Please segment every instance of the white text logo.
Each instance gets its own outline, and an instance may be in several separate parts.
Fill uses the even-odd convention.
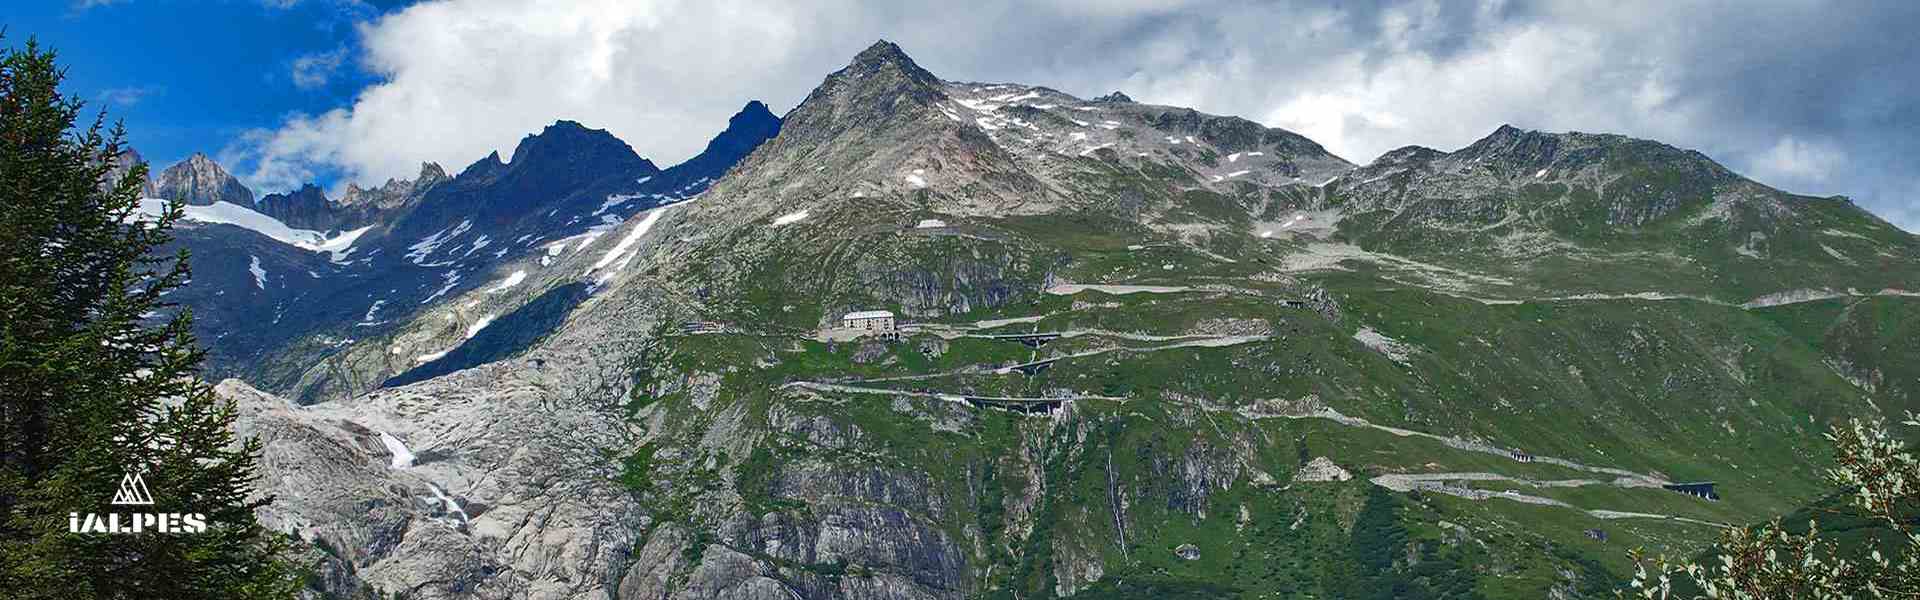
[[[199,513],[110,513],[103,515],[92,513],[76,513],[69,513],[69,530],[73,533],[135,534],[145,532],[170,533],[198,533],[206,530],[206,515]],[[117,506],[150,506],[156,503],[140,472],[129,472],[124,475],[116,492],[111,500],[111,504]]]

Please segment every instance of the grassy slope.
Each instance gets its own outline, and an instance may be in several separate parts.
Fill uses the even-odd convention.
[[[1716,521],[1745,522],[1784,512],[1815,497],[1821,456],[1805,452],[1825,421],[1861,409],[1856,389],[1820,364],[1820,348],[1760,313],[1696,302],[1627,301],[1486,305],[1352,275],[1325,277],[1346,313],[1339,324],[1268,297],[1222,293],[1110,296],[1092,292],[962,315],[954,319],[1052,313],[1039,323],[1006,327],[1014,331],[1096,329],[1172,335],[1220,318],[1265,319],[1281,337],[1242,346],[1114,353],[1065,361],[1035,377],[966,375],[874,385],[960,393],[1036,395],[1062,390],[1127,396],[1126,403],[1083,401],[1077,405],[1085,439],[1065,439],[1045,421],[931,401],[860,394],[823,394],[827,402],[800,402],[772,390],[788,381],[901,376],[1029,360],[1036,352],[1008,342],[914,336],[856,363],[861,344],[822,344],[779,336],[710,335],[675,338],[677,372],[722,372],[727,402],[747,402],[758,421],[775,405],[858,432],[849,446],[825,449],[790,434],[771,434],[755,453],[672,474],[678,505],[691,506],[697,494],[732,488],[752,511],[807,509],[766,483],[803,464],[861,465],[925,474],[954,510],[934,523],[957,540],[979,535],[1013,548],[971,557],[984,589],[1049,589],[1055,553],[1098,556],[1110,573],[1094,590],[1099,594],[1328,594],[1354,570],[1352,521],[1333,517],[1360,510],[1369,485],[1255,486],[1245,473],[1209,496],[1203,518],[1183,492],[1165,487],[1170,462],[1195,451],[1210,456],[1250,439],[1254,467],[1282,483],[1303,456],[1327,455],[1359,472],[1488,471],[1550,480],[1588,475],[1320,421],[1262,420],[1194,410],[1195,398],[1223,406],[1316,396],[1338,410],[1385,424],[1478,439],[1583,462],[1720,482],[1726,501],[1712,505],[1665,491],[1599,488],[1529,491],[1585,507],[1675,514]],[[1705,527],[1657,521],[1602,521],[1565,509],[1427,496],[1399,498],[1395,511],[1417,557],[1423,543],[1469,568],[1451,575],[1490,597],[1535,597],[1563,581],[1558,570],[1591,567],[1615,577],[1626,572],[1624,549],[1636,545],[1691,552],[1709,535]],[[1406,367],[1349,338],[1362,324],[1420,348]],[[1126,550],[1117,543],[1107,486],[1108,452],[1117,478],[1132,494]],[[1016,519],[1007,517],[1026,482],[1005,473],[1043,472],[1048,501]],[[1085,336],[1053,342],[1036,353],[1042,357],[1113,345],[1144,348],[1155,343]],[[693,437],[722,410],[682,408],[676,430]],[[968,492],[990,470],[1003,475],[998,495]],[[1180,561],[1171,550],[1184,542],[1200,546],[1202,560]],[[969,423],[958,432],[930,428],[940,414]],[[1610,542],[1588,541],[1581,531],[1598,527],[1610,532]],[[1299,530],[1281,528],[1303,513],[1317,516]]]

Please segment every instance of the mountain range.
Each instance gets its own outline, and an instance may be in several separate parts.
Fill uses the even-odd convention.
[[[161,172],[153,187],[156,198],[185,200],[189,210],[174,244],[191,250],[196,281],[178,292],[178,303],[195,310],[197,332],[209,347],[209,372],[216,377],[237,376],[309,401],[366,391],[387,377],[414,367],[417,356],[389,356],[373,375],[358,373],[344,380],[328,373],[335,365],[320,360],[358,339],[381,336],[426,306],[514,276],[495,271],[522,258],[544,254],[551,240],[602,233],[646,209],[696,196],[759,143],[777,133],[780,121],[757,101],[743,108],[703,154],[664,171],[606,132],[563,120],[521,140],[509,164],[493,153],[451,177],[437,164],[425,163],[413,180],[390,180],[374,190],[349,185],[341,199],[329,199],[318,185],[260,197],[200,153]]]
[[[901,598],[1608,597],[1631,573],[1628,548],[1691,555],[1726,525],[1755,522],[1814,502],[1821,494],[1821,433],[1832,420],[1919,409],[1920,241],[1843,199],[1794,195],[1746,178],[1697,152],[1619,135],[1500,128],[1461,150],[1404,147],[1359,166],[1301,135],[1239,118],[1137,102],[1119,91],[1089,100],[1040,86],[941,80],[884,40],[861,52],[782,117],[750,102],[698,157],[662,170],[609,133],[564,120],[452,175],[426,164],[418,177],[329,199],[318,186],[259,198],[201,155],[161,172],[151,194],[190,204],[177,242],[193,252],[194,282],[170,298],[193,310],[219,391],[239,404],[241,433],[266,438],[263,522],[310,545],[310,596],[444,598]],[[879,309],[904,323],[899,338],[835,341],[817,334],[850,312]]]

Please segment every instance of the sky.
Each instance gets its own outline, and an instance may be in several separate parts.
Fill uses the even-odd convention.
[[[263,194],[314,181],[331,188],[413,175],[424,160],[457,170],[495,150],[507,159],[520,138],[559,118],[609,130],[659,165],[693,156],[747,100],[765,100],[777,113],[789,110],[828,74],[878,38],[893,40],[925,68],[948,80],[1038,84],[1088,98],[1119,89],[1137,100],[1238,116],[1304,134],[1357,164],[1407,144],[1456,150],[1508,123],[1528,129],[1622,133],[1700,150],[1749,177],[1792,192],[1846,196],[1909,231],[1920,231],[1920,68],[1920,2],[1871,0],[1641,2],[1366,0],[1344,2],[1277,0],[979,0],[935,2],[896,0],[576,0],[565,2],[442,0],[416,3],[357,0],[48,0],[0,17],[11,45],[33,36],[58,50],[69,69],[68,90],[126,121],[134,145],[158,165],[205,151]]]

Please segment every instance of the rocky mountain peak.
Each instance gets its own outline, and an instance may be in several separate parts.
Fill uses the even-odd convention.
[[[411,183],[413,187],[418,188],[427,187],[448,180],[449,176],[441,165],[433,162],[422,162],[418,175]]]
[[[1710,185],[1739,179],[1738,175],[1700,152],[1678,148],[1656,141],[1615,134],[1598,134],[1578,132],[1553,133],[1502,125],[1487,136],[1449,155],[1456,160],[1505,165],[1529,175],[1555,171],[1568,172],[1605,165],[1610,170],[1641,168],[1681,173],[1701,184]]]
[[[292,192],[270,194],[264,197],[259,201],[263,204],[271,199],[280,198],[298,198],[310,200],[318,200],[324,203],[327,199],[324,190],[314,183],[305,183],[298,189]]]
[[[339,201],[340,205],[349,207],[370,206],[382,210],[390,209],[407,203],[409,199],[417,197],[433,187],[450,179],[443,168],[435,162],[422,162],[418,176],[411,180],[390,178],[379,187],[370,189],[364,188],[350,182]]]
[[[816,149],[830,145],[829,140],[856,132],[864,136],[901,126],[918,130],[934,110],[934,106],[949,99],[937,77],[919,66],[895,44],[881,40],[860,53],[845,67],[829,75],[783,121],[781,139],[800,148]]]
[[[146,160],[136,151],[130,148],[115,157],[112,162],[111,169],[100,187],[104,190],[110,189],[137,166],[146,164]],[[156,197],[155,185],[150,172],[142,183],[141,190],[142,197]]]
[[[743,154],[741,150],[749,150],[760,143],[777,135],[781,127],[781,119],[776,116],[760,101],[755,100],[750,102],[730,118],[727,129],[711,140],[703,154],[718,152],[726,152],[738,155]]]
[[[1120,91],[1116,90],[1109,94],[1095,98],[1092,100],[1096,102],[1113,103],[1132,103],[1136,101]]]
[[[1521,166],[1550,163],[1560,155],[1566,139],[1558,135],[1537,131],[1521,129],[1508,124],[1503,124],[1490,134],[1454,154],[1462,156],[1483,159],[1499,159],[1504,162]]]
[[[333,207],[322,189],[313,183],[308,183],[293,192],[269,194],[261,199],[255,207],[261,213],[273,217],[294,228],[328,230],[336,224]]]
[[[493,151],[483,158],[472,163],[459,174],[456,179],[468,180],[478,178],[485,178],[504,170],[506,165],[500,156],[498,151]]]
[[[728,127],[711,140],[702,152],[683,163],[666,170],[676,185],[685,185],[700,177],[709,177],[718,172],[722,173],[750,153],[761,144],[779,134],[782,127],[782,120],[776,116],[759,100],[749,102],[739,111],[729,119]]]
[[[155,183],[155,194],[159,197],[169,199],[184,199],[189,205],[209,205],[222,201],[243,206],[252,206],[255,197],[253,192],[228,173],[212,159],[197,151],[187,159],[169,167],[159,175]]]
[[[1446,153],[1435,149],[1416,145],[1409,145],[1391,150],[1378,157],[1367,167],[1406,165],[1428,162],[1446,156]]]
[[[882,39],[856,55],[848,67],[835,75],[859,76],[884,74],[891,72],[928,85],[938,85],[939,79],[916,64],[902,49],[892,42]]]
[[[764,103],[758,100],[751,100],[739,111],[729,119],[728,131],[732,131],[740,128],[770,125],[777,127],[779,120]]]
[[[645,174],[660,171],[653,163],[641,157],[626,143],[603,129],[592,129],[572,120],[559,120],[543,129],[540,133],[524,137],[515,149],[510,168],[517,170],[529,169],[544,173],[570,173],[582,175],[635,171]]]

